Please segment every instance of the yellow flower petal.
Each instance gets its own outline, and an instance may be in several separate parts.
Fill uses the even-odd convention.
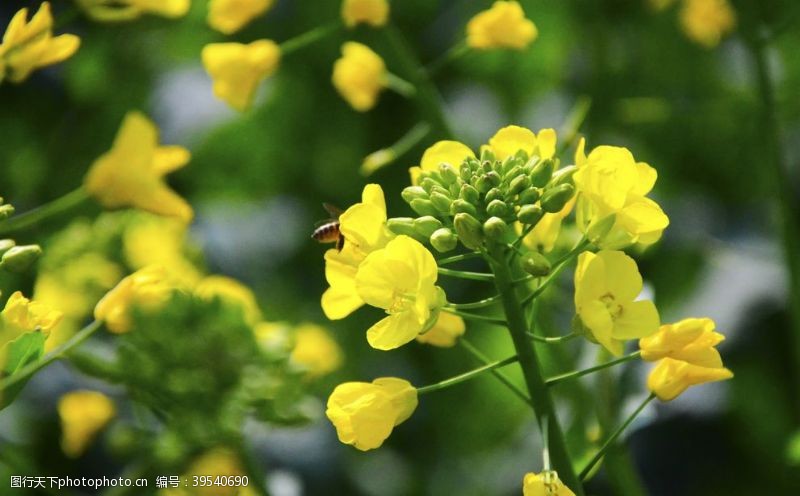
[[[526,18],[523,10],[519,3],[514,1],[496,1],[490,9],[481,12],[472,18],[467,25],[467,43],[471,48],[478,49],[506,48],[517,49],[522,49],[526,47],[538,37],[538,31],[534,23]]]
[[[644,337],[654,334],[658,330],[660,323],[660,318],[657,309],[652,301],[634,301],[629,303],[622,305],[622,314],[615,319],[612,335],[615,339],[622,340],[638,339]]]
[[[468,158],[476,158],[474,153],[468,146],[456,141],[448,141],[447,140],[437,142],[426,150],[423,155],[420,162],[420,168],[425,171],[437,171],[440,164],[446,163],[458,170],[462,162]]]
[[[367,24],[373,27],[382,27],[387,23],[390,11],[390,6],[388,0],[345,0],[342,2],[341,15],[346,26],[352,28],[359,24]]]
[[[525,151],[528,155],[532,154],[537,144],[537,138],[535,134],[528,129],[518,126],[513,125],[502,128],[489,140],[488,145],[498,160],[505,160],[507,157],[512,156],[521,150]]]
[[[209,3],[208,24],[214,29],[224,34],[232,34],[241,29],[254,19],[266,13],[273,6],[274,0],[211,0]]]
[[[649,374],[647,384],[649,390],[655,394],[661,401],[669,401],[676,398],[691,386],[711,382],[726,380],[733,377],[733,373],[725,368],[702,367],[670,358],[663,358]]]
[[[333,372],[341,366],[343,359],[341,349],[324,328],[313,324],[302,324],[295,329],[294,336],[295,345],[291,353],[291,361],[300,365],[306,369],[308,377],[318,377]]]
[[[549,159],[554,157],[556,152],[557,138],[556,130],[548,128],[549,129],[542,129],[537,136],[538,149],[540,158],[545,159]]]
[[[92,391],[73,391],[61,397],[58,404],[58,411],[61,422],[62,436],[61,445],[64,452],[69,458],[76,458],[85,452],[91,442],[96,436],[110,421],[115,415],[116,409],[111,399],[101,393]]]
[[[380,93],[386,85],[386,67],[382,58],[367,46],[356,42],[347,42],[342,47],[342,57],[335,62],[332,77],[333,85],[340,94],[356,111],[363,112],[367,111],[374,107]]]
[[[440,312],[436,322],[433,327],[424,333],[417,336],[416,340],[421,343],[439,347],[451,347],[455,345],[459,337],[465,334],[466,328],[464,320],[460,317],[443,311]]]
[[[247,110],[251,105],[259,85],[265,79],[273,74],[278,69],[281,58],[280,46],[271,40],[264,39],[255,41],[249,44],[233,43],[214,43],[206,45],[203,49],[201,56],[204,67],[213,80],[213,90],[215,95],[235,109],[241,111]]]

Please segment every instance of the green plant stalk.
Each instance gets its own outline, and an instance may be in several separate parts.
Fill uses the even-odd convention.
[[[481,257],[481,255],[477,253],[472,252],[469,253],[451,256],[437,261],[437,264],[440,266],[457,262]]]
[[[494,280],[494,275],[487,273],[482,273],[450,269],[439,267],[438,272],[439,274],[456,278],[468,279],[472,280],[483,281],[490,281]]]
[[[0,222],[0,236],[4,236],[8,234],[29,228],[57,216],[78,208],[84,204],[90,197],[84,188],[80,187],[63,196],[30,211],[12,217],[8,220],[4,222]]]
[[[337,21],[332,23],[326,24],[313,29],[307,32],[280,43],[281,56],[285,56],[295,52],[311,45],[338,31],[341,27],[341,23]]]
[[[561,479],[577,496],[584,496],[583,488],[574,470],[561,427],[556,416],[553,401],[540,369],[538,358],[527,334],[528,327],[524,316],[523,307],[513,282],[514,278],[511,269],[506,263],[506,247],[494,243],[489,248],[487,260],[495,276],[495,282],[498,292],[501,296],[509,330],[532,402],[535,406],[535,413],[541,427],[543,420],[547,422],[548,441],[551,460]]]
[[[518,357],[516,355],[502,360],[493,362],[476,369],[430,385],[417,388],[417,393],[421,395],[447,388],[460,383],[471,379],[486,372],[505,366],[518,361]]]
[[[563,374],[547,379],[545,383],[549,386],[553,386],[561,382],[590,374],[634,359],[639,357],[641,355],[641,351],[637,351],[628,355],[582,370]],[[572,337],[576,335],[568,335],[564,337]]]
[[[482,315],[474,314],[467,312],[463,312],[449,306],[442,307],[442,311],[456,315],[461,317],[465,319],[488,323],[505,327],[508,324],[505,320]]]
[[[531,400],[524,391],[523,391],[516,385],[502,372],[494,368],[491,372],[499,381],[512,391],[512,393],[523,401],[529,406],[533,407]],[[463,348],[480,362],[486,365],[490,364],[491,360],[467,340],[463,337],[459,339],[459,343]]]
[[[475,309],[487,307],[495,304],[500,301],[499,295],[486,298],[474,302],[466,303],[455,304],[453,303],[449,304],[450,307],[458,310]]]

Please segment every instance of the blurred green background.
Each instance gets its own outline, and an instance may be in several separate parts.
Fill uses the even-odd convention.
[[[438,73],[435,79],[456,138],[477,147],[503,125],[561,128],[577,99],[588,97],[593,104],[582,130],[590,145],[623,145],[660,172],[655,195],[672,220],[662,242],[640,256],[640,267],[666,323],[687,316],[711,316],[728,338],[721,348],[727,366],[737,374],[733,381],[696,388],[674,402],[649,407],[627,434],[634,471],[652,496],[800,495],[800,442],[790,443],[800,426],[800,372],[787,309],[790,296],[779,231],[774,186],[765,160],[755,68],[747,42],[763,26],[778,26],[799,14],[796,0],[736,0],[738,30],[714,49],[701,48],[682,35],[675,8],[656,13],[645,0],[522,0],[524,8],[540,29],[540,37],[527,51],[468,54]],[[149,17],[126,24],[98,24],[77,16],[56,30],[81,35],[83,45],[72,60],[37,73],[23,85],[0,85],[0,194],[22,212],[76,189],[93,160],[108,149],[123,115],[132,108],[144,111],[160,125],[162,143],[184,145],[194,153],[190,166],[169,177],[171,184],[198,210],[191,234],[204,251],[210,270],[238,278],[256,290],[267,320],[312,321],[328,326],[347,355],[344,368],[313,387],[322,402],[337,383],[396,374],[420,385],[438,381],[476,365],[460,348],[440,350],[413,343],[390,353],[369,349],[363,334],[379,314],[366,309],[343,321],[325,323],[318,300],[325,288],[323,248],[308,238],[315,221],[325,217],[322,201],[347,206],[357,201],[365,182],[379,182],[386,192],[390,216],[409,215],[399,195],[424,148],[443,136],[433,135],[395,163],[366,179],[358,173],[362,157],[393,143],[421,119],[417,105],[387,91],[373,111],[362,115],[351,110],[330,85],[331,70],[342,42],[350,38],[368,44],[386,59],[389,68],[404,76],[382,31],[363,28],[344,32],[285,58],[278,73],[265,84],[255,108],[240,116],[215,99],[198,56],[203,44],[226,39],[248,42],[262,37],[283,41],[338,18],[339,0],[279,1],[273,11],[230,38],[217,34],[205,24],[206,2],[196,0],[188,17],[175,21]],[[325,417],[304,428],[253,428],[249,435],[276,495],[519,495],[523,473],[540,468],[538,437],[530,411],[488,375],[424,399],[418,411],[376,452],[362,453],[340,444]],[[44,474],[116,475],[123,463],[107,455],[102,443],[76,462],[59,453],[55,403],[58,393],[87,381],[61,365],[33,379],[15,407],[0,413],[0,451],[7,439],[28,447],[25,454]],[[425,63],[435,59],[461,38],[468,18],[491,2],[473,0],[395,0],[391,19]],[[800,153],[800,22],[783,31],[768,54],[775,82],[785,155],[797,199]],[[511,354],[511,342],[497,329],[469,326],[467,336],[495,359]],[[618,400],[635,405],[644,394],[645,365],[635,364],[624,369]],[[566,327],[573,311],[569,278],[553,296],[552,322]],[[487,293],[481,283],[447,283],[450,301],[470,301]],[[625,494],[602,472],[588,485],[590,495]],[[0,3],[0,27],[20,8],[39,3],[7,0]],[[17,241],[44,244],[58,224],[22,235]],[[16,287],[31,293],[33,278],[3,279],[3,294]],[[585,364],[593,351],[571,342],[564,351]],[[70,16],[71,1],[53,1],[56,18]],[[567,420],[583,405],[574,402],[560,405]],[[587,378],[590,390],[602,386]]]

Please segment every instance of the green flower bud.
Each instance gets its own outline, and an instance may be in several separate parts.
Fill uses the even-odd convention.
[[[3,239],[1,240],[0,241],[0,256],[12,248],[16,245],[15,241],[11,239]]]
[[[486,173],[484,177],[486,177],[490,182],[493,187],[497,187],[498,186],[502,183],[502,179],[498,173],[494,171],[491,171]]]
[[[453,201],[451,205],[451,209],[450,214],[455,215],[461,213],[465,213],[470,215],[474,217],[478,216],[475,206],[471,203],[461,199]]]
[[[6,270],[18,273],[23,272],[29,268],[42,254],[41,248],[37,245],[26,245],[24,246],[16,246],[11,248],[5,252],[0,260],[0,266]]]
[[[458,180],[459,176],[455,168],[451,165],[446,163],[439,164],[439,171],[441,176],[444,183],[448,185],[454,183]]]
[[[427,200],[429,197],[428,193],[420,186],[410,186],[403,189],[401,196],[403,200],[410,204],[413,200],[418,199],[422,199]]]
[[[483,231],[485,235],[489,238],[494,240],[498,240],[502,238],[505,234],[507,230],[507,225],[505,221],[498,217],[490,217],[483,225]]]
[[[480,198],[480,194],[477,189],[472,186],[468,184],[464,184],[461,188],[459,195],[460,198],[472,204],[477,204]]]
[[[483,175],[478,177],[476,181],[473,184],[478,191],[482,193],[487,193],[491,188],[492,190],[493,185],[490,180],[485,176],[487,175]]]
[[[506,177],[514,172],[510,172],[518,167],[518,163],[515,157],[511,156],[506,158],[502,163],[497,163],[496,171],[503,177]]]
[[[465,247],[472,250],[476,250],[480,248],[483,242],[483,233],[481,223],[474,217],[465,213],[457,213],[454,218],[453,224],[459,239]]]
[[[522,267],[524,271],[535,277],[543,277],[548,275],[551,270],[551,265],[549,261],[545,256],[538,252],[531,252],[522,259]]]
[[[516,152],[515,157],[516,158],[518,162],[523,164],[529,160],[529,156],[527,152],[521,149]]]
[[[504,178],[510,181],[511,180],[522,174],[522,167],[516,164],[505,173]]]
[[[417,237],[418,235],[415,229],[414,221],[415,219],[408,217],[402,217],[398,218],[391,218],[387,220],[387,228],[396,235],[406,235],[414,237]]]
[[[486,210],[487,214],[491,216],[498,217],[505,217],[511,213],[510,207],[504,202],[501,200],[497,199],[492,201],[487,205]]]
[[[420,184],[425,191],[430,194],[433,191],[434,187],[439,186],[439,183],[430,176],[430,172],[429,171],[427,177],[420,178]]]
[[[433,232],[442,227],[442,223],[437,219],[431,216],[424,216],[413,220],[413,225],[415,230],[421,237],[427,238],[431,236]]]
[[[495,161],[495,157],[493,152],[487,147],[488,148],[483,148],[481,151],[480,158],[481,162],[487,162],[485,161],[493,162]]]
[[[457,180],[457,181],[451,184],[448,189],[449,197],[452,198],[459,198],[460,191],[463,184],[464,183],[459,180]]]
[[[557,186],[552,187],[545,191],[540,202],[543,210],[546,212],[554,213],[560,211],[574,195],[576,189],[570,184],[562,184]]]
[[[543,209],[538,205],[523,205],[520,209],[517,215],[518,220],[523,224],[534,225],[540,221],[544,214]]]
[[[509,184],[508,193],[510,195],[516,195],[520,193],[526,189],[530,184],[530,180],[526,175],[520,174],[513,178]]]
[[[7,205],[0,205],[0,221],[4,220],[13,215],[15,211],[14,207],[9,204],[5,204]]]
[[[437,185],[437,186],[432,187],[430,194],[433,195],[434,193],[438,193],[444,195],[448,197],[450,196],[449,189],[445,188],[441,186]]]
[[[498,188],[491,188],[485,195],[485,202],[489,203],[495,200],[503,200],[503,192]]]
[[[534,187],[529,187],[520,193],[519,198],[519,203],[524,205],[527,204],[532,204],[538,201],[541,195],[541,189]]]
[[[416,199],[410,202],[411,209],[420,215],[430,215],[435,216],[439,214],[438,210],[435,207],[431,200]]]
[[[494,172],[495,170],[495,161],[483,161],[481,165],[481,167],[478,171],[479,175],[481,173],[485,173]]]
[[[449,228],[439,228],[430,237],[430,243],[438,252],[445,252],[453,250],[457,246],[458,238]]]
[[[534,167],[530,175],[530,180],[532,185],[538,187],[543,187],[549,182],[555,169],[555,162],[551,159],[547,159],[539,162]]]
[[[433,205],[435,209],[442,213],[449,214],[452,202],[452,200],[449,196],[442,193],[438,191],[434,191],[430,197],[430,201]]]
[[[574,175],[577,171],[577,167],[573,166],[569,166],[559,170],[553,174],[553,179],[554,185],[569,184],[574,185]]]
[[[477,167],[477,163],[472,163],[474,162],[470,161],[463,164],[462,165],[459,170],[459,174],[462,180],[468,183],[471,179],[473,175],[474,171],[473,167]]]

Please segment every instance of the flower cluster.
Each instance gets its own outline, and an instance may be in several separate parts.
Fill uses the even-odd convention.
[[[721,42],[723,38],[734,30],[737,22],[736,13],[728,0],[682,0],[682,4],[679,14],[679,20],[681,28],[690,40],[706,48],[714,48]],[[665,10],[678,0],[650,0],[651,6],[657,10]]]

